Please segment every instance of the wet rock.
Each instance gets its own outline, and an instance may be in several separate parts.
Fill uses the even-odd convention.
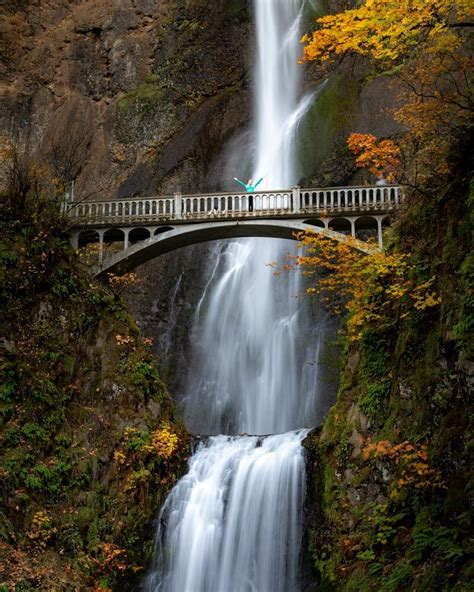
[[[363,436],[354,428],[351,435],[348,440],[349,444],[351,444],[353,448],[351,455],[352,458],[355,458],[359,456],[362,450],[365,440]]]
[[[407,385],[401,381],[399,381],[399,389],[400,397],[403,399],[408,399],[412,398],[413,394],[413,392],[411,388]]]

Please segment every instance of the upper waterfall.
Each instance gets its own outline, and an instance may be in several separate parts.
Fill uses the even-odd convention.
[[[274,189],[289,187],[296,182],[295,173],[295,157],[291,128],[295,127],[303,113],[296,118],[301,82],[300,69],[297,64],[300,52],[299,35],[301,17],[303,4],[302,0],[262,0],[255,4],[256,18],[257,60],[254,76],[256,111],[255,127],[256,135],[256,159],[254,173],[254,178],[264,176],[263,188]]]
[[[190,376],[184,400],[184,408],[190,430],[203,434],[238,433],[262,434],[277,433],[315,425],[319,418],[318,392],[320,388],[318,358],[322,351],[325,319],[323,314],[316,323],[309,302],[303,298],[297,298],[303,290],[302,280],[297,273],[276,279],[268,263],[284,260],[286,252],[295,248],[290,241],[266,239],[249,239],[236,242],[218,244],[212,254],[208,269],[209,281],[196,315]],[[257,54],[254,76],[256,109],[255,128],[256,157],[253,177],[264,177],[262,185],[267,188],[289,187],[296,182],[294,155],[298,126],[311,103],[311,95],[302,96],[298,59],[300,51],[299,43],[302,0],[260,0],[255,2]]]

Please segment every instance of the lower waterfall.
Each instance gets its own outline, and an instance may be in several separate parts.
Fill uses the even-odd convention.
[[[299,570],[298,558],[302,533],[302,503],[304,494],[305,468],[301,442],[308,432],[302,430],[264,438],[216,436],[201,444],[191,459],[187,475],[181,479],[168,498],[162,510],[157,542],[159,550],[156,563],[144,586],[145,592],[288,592],[298,590]]]

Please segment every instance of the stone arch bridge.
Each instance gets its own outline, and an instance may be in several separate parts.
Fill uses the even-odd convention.
[[[346,240],[347,235],[359,239],[356,247],[368,253],[375,248],[364,241],[369,237],[376,237],[378,248],[382,248],[383,229],[389,222],[390,214],[400,206],[401,188],[395,185],[369,186],[304,189],[297,187],[287,190],[246,193],[227,193],[184,195],[178,193],[168,197],[136,197],[113,201],[71,203],[66,205],[67,214],[72,223],[71,242],[76,249],[93,242],[99,244],[99,264],[95,270],[96,276],[109,273],[122,274],[158,256],[181,247],[211,240],[244,237],[268,237],[294,239],[295,232],[306,230],[320,232],[335,240]]]

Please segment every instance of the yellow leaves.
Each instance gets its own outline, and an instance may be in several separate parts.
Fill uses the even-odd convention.
[[[301,40],[304,45],[304,55],[302,61],[316,61],[322,64],[343,54],[356,53],[369,56],[376,61],[394,63],[410,54],[414,46],[424,42],[427,34],[432,37],[440,36],[449,30],[450,19],[453,13],[453,8],[457,9],[459,18],[468,18],[469,8],[467,0],[455,1],[433,0],[429,2],[422,0],[413,0],[409,3],[398,0],[367,0],[362,5],[335,15],[328,15],[316,20],[318,27],[311,35],[305,35]]]
[[[430,279],[414,288],[410,296],[412,299],[415,308],[420,311],[437,306],[441,303],[442,299],[433,291],[431,289],[435,281],[435,277],[431,277]]]
[[[152,435],[152,447],[162,459],[169,459],[174,454],[177,449],[179,441],[178,436],[171,431],[169,427],[164,427],[164,428],[154,431]]]
[[[117,275],[111,273],[107,274],[108,283],[110,287],[114,294],[119,294],[125,289],[135,285],[139,282],[139,278],[135,272],[131,272],[121,275]]]
[[[114,459],[119,465],[123,465],[126,461],[126,457],[125,453],[121,450],[116,450],[114,453]]]
[[[53,526],[52,519],[48,512],[43,510],[40,510],[34,514],[31,524],[30,529],[27,534],[27,537],[34,546],[39,549],[44,549],[49,541],[58,530]]]
[[[355,247],[355,239],[350,238],[345,242],[332,241],[320,233],[312,232],[303,232],[296,235],[304,253],[293,258],[294,264],[302,269],[305,273],[316,277],[316,282],[306,290],[309,295],[319,294],[325,305],[336,315],[345,309],[348,313],[347,332],[349,340],[356,341],[360,339],[363,328],[372,325],[379,325],[384,322],[391,322],[393,315],[392,310],[397,309],[401,319],[417,311],[422,311],[440,305],[441,299],[434,289],[435,277],[421,283],[417,283],[417,266],[404,254],[375,251],[370,254],[361,254]]]

